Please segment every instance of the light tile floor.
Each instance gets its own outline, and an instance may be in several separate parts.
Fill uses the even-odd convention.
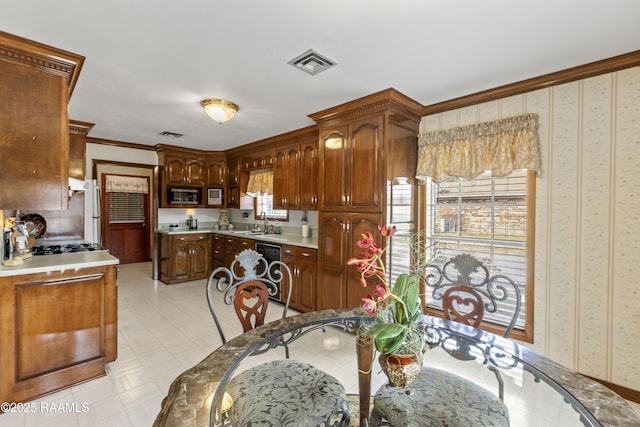
[[[221,343],[216,333],[206,302],[204,287],[206,281],[202,280],[168,286],[160,282],[151,280],[151,263],[119,265],[118,286],[118,359],[107,366],[107,375],[36,400],[24,407],[28,412],[7,413],[0,415],[0,427],[104,427],[151,426],[160,408],[160,404],[173,380],[181,373],[199,362]],[[353,350],[353,339],[336,331],[329,331],[312,346],[300,346],[292,348],[301,359],[311,362],[339,377],[350,393],[357,390],[357,372]],[[543,402],[542,396],[528,395],[508,402],[512,416],[512,426],[564,426],[563,417],[568,416],[561,407],[544,407],[549,419],[531,419],[525,409],[519,410],[520,402],[536,400]],[[240,333],[241,329],[231,310],[221,313],[222,322],[229,325],[230,337]],[[345,352],[344,360],[336,363],[336,352]],[[248,362],[241,364],[239,371],[249,366]],[[640,405],[632,403],[636,411],[640,412]],[[278,315],[272,310],[271,316]]]

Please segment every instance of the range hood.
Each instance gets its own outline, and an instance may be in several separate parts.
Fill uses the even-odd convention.
[[[74,193],[79,192],[86,192],[87,190],[86,182],[84,180],[80,180],[73,178],[69,177],[69,197],[71,197]]]

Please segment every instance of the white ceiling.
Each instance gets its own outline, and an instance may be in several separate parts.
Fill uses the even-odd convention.
[[[160,143],[207,150],[223,150],[314,124],[306,115],[391,87],[427,105],[640,49],[640,0],[252,0],[57,0],[0,0],[0,30],[86,56],[85,62],[70,103],[70,118],[96,124],[88,136],[147,145]],[[288,61],[311,48],[336,61],[339,65],[314,76],[287,65]],[[200,100],[212,97],[225,98],[239,105],[241,109],[232,121],[220,125],[212,121],[200,106]],[[185,134],[179,139],[158,136],[164,130]]]

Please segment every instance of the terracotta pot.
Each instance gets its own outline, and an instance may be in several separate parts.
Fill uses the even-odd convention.
[[[420,372],[422,364],[422,361],[418,354],[410,354],[406,355],[394,354],[386,354],[382,353],[378,359],[383,371],[389,379],[389,383],[394,386],[403,387],[409,386],[418,376]]]

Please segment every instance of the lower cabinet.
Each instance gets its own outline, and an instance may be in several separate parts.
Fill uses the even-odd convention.
[[[0,277],[0,402],[19,402],[29,400],[105,374],[105,364],[115,361],[117,353],[117,304],[116,265],[90,267],[4,277]]]
[[[168,284],[204,278],[207,278],[211,272],[212,261],[211,252],[211,235],[207,233],[199,233],[197,234],[182,234],[170,235],[160,234],[158,239],[160,243],[160,280]]]
[[[316,311],[316,290],[317,286],[316,273],[316,260],[317,250],[296,246],[284,245],[281,252],[282,260],[289,268],[292,274],[292,291],[290,301],[290,307],[301,312]],[[288,289],[288,283],[282,283],[282,300],[286,300]]]
[[[369,232],[374,236],[378,236],[378,227],[382,221],[382,215],[377,213],[355,213],[321,212],[319,216],[318,282],[317,310],[359,307],[362,303],[361,299],[367,295],[373,293],[373,289],[362,287],[360,283],[361,275],[356,266],[347,266],[347,259],[359,256],[362,250],[357,243],[363,234]]]

